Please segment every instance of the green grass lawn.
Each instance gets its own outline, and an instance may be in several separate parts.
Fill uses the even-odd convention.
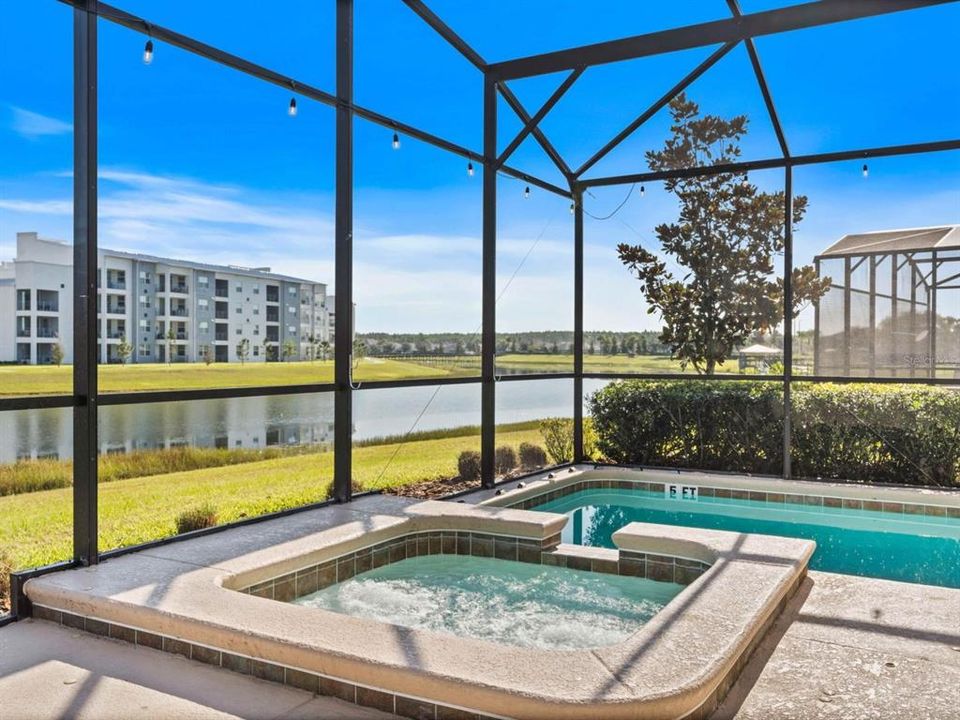
[[[209,365],[198,363],[100,365],[98,375],[100,391],[105,393],[138,391],[177,390],[325,383],[333,382],[333,361],[303,361],[279,363],[216,363]],[[0,395],[34,395],[71,393],[72,366],[34,366],[12,365],[0,367]],[[371,358],[362,360],[356,374],[366,380],[385,380],[447,376],[446,371],[402,361]]]
[[[666,356],[639,356],[631,357],[624,355],[594,355],[584,354],[584,370],[589,372],[628,373],[678,373],[683,371],[678,361]],[[509,370],[531,372],[573,372],[573,354],[541,354],[533,355],[509,354],[497,356],[497,366]],[[728,363],[728,367],[736,368],[736,363]],[[686,370],[691,373],[695,372],[691,367]]]
[[[234,465],[101,483],[99,489],[100,546],[104,549],[126,546],[173,535],[175,517],[182,511],[209,502],[216,510],[221,523],[326,499],[330,489],[333,464],[332,451]],[[72,551],[72,489],[67,488],[0,497],[0,553],[6,553],[15,569],[31,567],[70,558]],[[429,479],[456,476],[456,458],[462,450],[479,449],[479,434],[413,441],[402,446],[385,473],[381,473],[397,448],[397,442],[354,448],[354,480],[361,489],[383,489]],[[536,427],[522,429],[508,428],[497,434],[497,444],[517,446],[521,441],[543,443]]]
[[[274,363],[216,363],[209,365],[198,363],[103,365],[99,368],[100,391],[104,393],[170,390],[178,390],[324,383],[333,382],[333,362],[329,360]],[[397,359],[364,358],[353,373],[357,381],[370,381],[479,375],[479,357],[427,364]],[[0,396],[62,394],[71,393],[72,366],[0,366]],[[616,356],[584,355],[584,367],[587,372],[635,373],[682,372],[679,362],[664,356]],[[509,371],[537,373],[550,372],[573,372],[573,356],[569,354],[506,354],[497,357],[498,368]],[[727,362],[726,372],[737,372],[736,361]]]

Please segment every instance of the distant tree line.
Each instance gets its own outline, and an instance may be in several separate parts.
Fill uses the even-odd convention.
[[[357,335],[357,341],[363,344],[366,354],[373,357],[404,355],[480,355],[480,334],[466,333],[362,333]],[[659,331],[649,330],[637,332],[591,331],[584,332],[584,353],[596,355],[670,355],[670,348],[659,339]],[[514,333],[498,333],[496,337],[496,353],[501,354],[569,354],[573,352],[573,333],[568,331],[529,331]]]

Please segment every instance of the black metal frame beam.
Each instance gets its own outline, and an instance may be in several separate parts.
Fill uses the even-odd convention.
[[[481,360],[481,486],[492,487],[495,480],[495,420],[496,304],[497,168],[497,87],[495,82],[485,74],[483,88],[483,131],[484,165],[482,195],[482,303]]]
[[[755,77],[764,100],[765,105],[783,155],[787,159],[790,155],[788,144],[761,65],[755,42],[752,37],[745,40],[746,46]],[[739,18],[743,16],[738,0],[727,0],[727,4],[735,18]]]
[[[336,0],[336,79],[338,103],[336,107],[335,232],[335,287],[334,364],[335,386],[334,415],[334,498],[339,502],[349,502],[352,492],[352,373],[354,320],[353,315],[353,127],[353,0]]]
[[[74,318],[73,333],[74,358],[73,373],[74,410],[73,415],[73,531],[74,561],[84,565],[98,563],[98,467],[97,414],[99,343],[98,339],[97,174],[97,15],[89,11],[97,6],[94,0],[82,8],[74,8],[74,125],[73,222],[74,226],[73,291]]]
[[[955,0],[832,0],[828,2],[810,2],[778,9],[744,15],[740,17],[708,22],[506,61],[487,65],[488,72],[495,80],[502,81],[568,70],[583,65],[592,66],[716,44],[742,41],[750,38],[787,32],[941,4]]]
[[[783,168],[789,165],[794,167],[803,165],[820,164],[853,160],[948,151],[960,149],[960,139],[868,148],[862,149],[767,159],[678,169],[669,171],[649,172],[594,178],[585,178],[579,181],[585,187],[596,187],[658,181],[670,179]]]
[[[584,306],[584,212],[582,204],[582,189],[575,185],[574,192],[574,324],[573,356],[574,366],[573,401],[573,461],[578,462],[584,459],[583,404],[583,382],[584,374],[583,341]]]
[[[503,165],[510,156],[520,145],[532,131],[538,128],[540,123],[549,112],[583,73],[586,68],[578,68],[571,72],[551,95],[536,113],[526,122],[521,130],[500,155],[497,160],[498,167]]]
[[[310,84],[252,62],[213,46],[149,21],[103,2],[98,2],[95,9],[90,10],[105,19],[161,42],[171,45],[213,61],[330,107],[337,107],[340,103],[336,95],[322,90]],[[351,102],[349,107],[356,116],[460,156],[471,161],[482,162],[482,154],[365,107],[355,105]],[[499,169],[507,174],[562,196],[569,197],[569,191],[510,166],[505,165]],[[84,0],[58,0],[63,3],[75,7],[84,7]]]
[[[573,174],[569,166],[560,154],[548,139],[540,128],[534,124],[531,131],[534,137],[563,176],[570,182],[573,178]],[[505,83],[494,83],[503,97],[524,124],[531,124],[532,118],[512,91]],[[489,75],[485,76],[489,79]]]
[[[405,4],[475,67],[482,72],[486,69],[487,64],[477,51],[476,51],[420,0],[402,0]]]
[[[725,44],[702,62],[662,96],[592,156],[576,169],[574,175],[578,178],[624,141],[640,127],[648,121],[672,100],[713,66],[736,46],[735,42]]]
[[[791,450],[792,446],[792,400],[791,385],[793,374],[793,313],[794,297],[792,281],[793,267],[793,220],[794,208],[792,167],[788,166],[784,168],[784,237],[783,260],[783,423],[783,443],[782,474],[785,479],[792,478]]]

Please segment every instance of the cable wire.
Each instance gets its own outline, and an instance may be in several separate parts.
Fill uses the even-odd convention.
[[[443,385],[438,385],[419,413],[410,427],[402,436],[394,451],[381,470],[377,477],[375,484],[378,484],[407,441],[410,435],[415,431],[417,426],[437,396]],[[556,216],[549,218],[546,223],[514,270],[504,287],[495,299],[495,305],[501,300],[526,262],[549,228]],[[481,332],[482,322],[472,334],[474,338]]]
[[[635,182],[630,187],[624,199],[612,212],[605,216],[597,216],[587,211],[585,206],[583,206],[583,212],[594,220],[603,221],[613,218],[627,203],[630,199],[636,186]],[[587,191],[592,198],[596,199],[592,192]]]

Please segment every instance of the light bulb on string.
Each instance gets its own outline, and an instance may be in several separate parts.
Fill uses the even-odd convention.
[[[575,203],[571,203],[570,206],[570,214],[574,214],[575,212]]]
[[[640,197],[644,197],[645,195],[645,188],[642,184],[639,190],[639,193]]]
[[[862,169],[862,176],[863,178],[867,178],[869,173],[868,165],[867,164],[863,164]]]
[[[149,65],[152,63],[154,48],[152,39],[148,39],[144,47],[143,56],[143,60],[144,64]]]
[[[472,163],[473,162],[468,162],[467,169],[467,173],[469,177],[473,177],[474,175],[474,167]]]
[[[398,150],[400,147],[400,141],[398,133],[394,132],[392,139],[392,146],[393,150]]]
[[[297,103],[295,98],[291,98],[289,103],[288,110],[288,115],[291,117],[295,117],[297,114]]]
[[[529,199],[531,194],[530,186],[526,186],[524,192],[524,197],[525,199]]]

